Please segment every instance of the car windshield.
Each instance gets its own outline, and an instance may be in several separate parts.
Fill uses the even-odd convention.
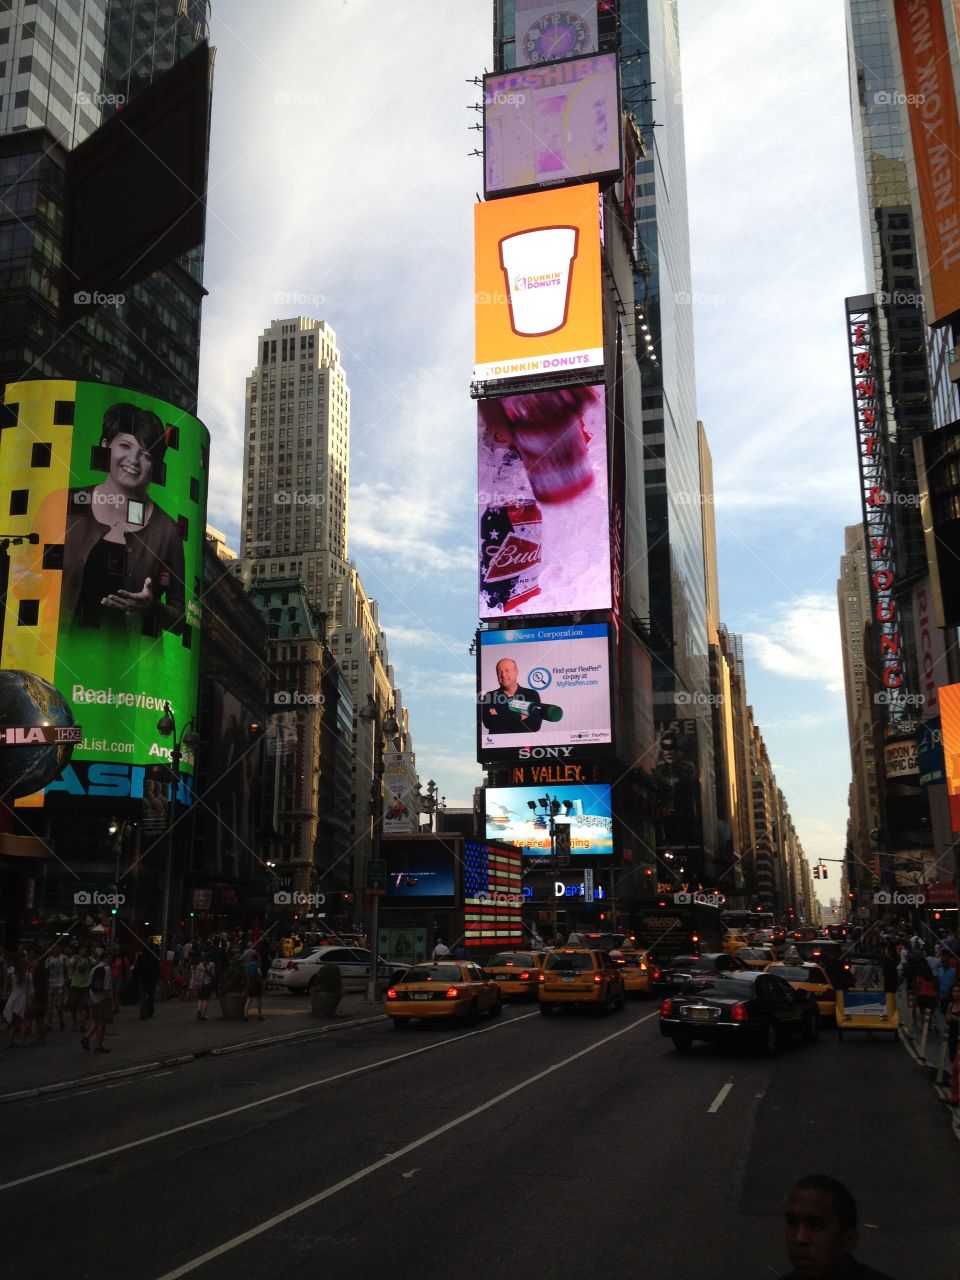
[[[592,955],[588,953],[565,953],[561,952],[550,955],[547,959],[545,968],[552,971],[563,970],[582,972],[594,969],[594,964]]]
[[[742,948],[736,954],[744,959],[770,960],[770,954],[768,950],[757,948]]]
[[[495,955],[488,961],[485,967],[489,969],[496,966],[507,967],[532,967],[535,963],[533,955],[529,953],[503,952]]]
[[[688,994],[707,995],[711,993],[726,996],[734,995],[738,999],[742,998],[742,990],[745,978],[752,983],[756,975],[743,975],[739,973],[725,973],[712,975],[698,979],[684,986],[684,992]]]
[[[798,966],[794,967],[777,967],[769,971],[789,982],[827,983],[825,977],[818,968],[806,968]]]
[[[714,969],[714,960],[696,956],[677,956],[671,961],[670,966],[673,969],[696,971],[708,971]]]
[[[434,982],[448,983],[462,981],[460,967],[453,965],[436,964],[414,967],[407,971],[402,980],[405,983]]]

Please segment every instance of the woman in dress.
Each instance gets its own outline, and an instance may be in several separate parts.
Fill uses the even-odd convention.
[[[19,1044],[25,1047],[28,1022],[27,1015],[28,1007],[33,1003],[33,989],[31,977],[25,956],[21,954],[15,959],[10,992],[3,1009],[3,1019],[11,1028],[9,1044],[11,1048],[17,1045],[19,1035]]]

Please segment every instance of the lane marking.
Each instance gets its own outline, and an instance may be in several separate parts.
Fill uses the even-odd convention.
[[[485,1034],[516,1025],[521,1021],[538,1015],[532,1013],[505,1020],[498,1019],[488,1026],[434,1043],[356,1068],[306,1083],[257,1100],[150,1135],[83,1157],[0,1184],[1,1193],[49,1176],[83,1166],[150,1143],[296,1095],[310,1089],[342,1080],[460,1042],[477,1035]],[[78,1097],[78,1093],[72,1092],[69,1097]]]
[[[71,1093],[69,1096],[74,1097],[78,1097],[115,1088],[122,1087],[132,1084],[131,1080],[126,1080],[111,1084],[105,1085],[94,1088]],[[66,1095],[39,1100],[44,1103],[56,1102],[65,1100]]]
[[[567,1066],[632,1031],[645,1022],[659,1015],[656,1011],[543,1070],[409,1143],[399,1150],[387,1155],[311,1197],[270,1218],[161,1276],[158,1280],[177,1280],[296,1216],[312,1208],[381,1169],[391,1164],[478,1116]]]
[[[733,1081],[731,1080],[723,1085],[708,1109],[708,1114],[717,1113],[733,1087]]]

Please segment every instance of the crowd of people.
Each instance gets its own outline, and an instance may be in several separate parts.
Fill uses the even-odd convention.
[[[164,961],[149,946],[125,947],[102,942],[80,943],[65,940],[45,949],[29,946],[5,955],[0,970],[0,1033],[5,1032],[7,1049],[46,1044],[49,1033],[70,1031],[79,1034],[82,1049],[104,1054],[109,1051],[103,1043],[106,1028],[123,1006],[138,1007],[141,1020],[154,1016],[158,986],[167,998],[195,1002],[197,1021],[206,1020],[210,1000],[223,995],[229,971],[236,975],[235,986],[245,994],[244,1018],[263,1018],[262,1001],[267,972],[277,952],[267,937],[254,938],[237,931],[213,936],[204,942],[177,941]]]

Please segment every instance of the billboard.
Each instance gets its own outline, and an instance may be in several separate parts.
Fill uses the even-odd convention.
[[[951,54],[941,0],[895,0],[895,11],[916,174],[917,190],[924,233],[927,275],[924,280],[926,321],[930,326],[943,322],[960,309],[960,124],[958,119],[956,91],[951,74]]]
[[[960,448],[960,422],[954,421],[942,428],[924,434],[914,440],[914,453],[928,567],[930,571],[927,607],[928,623],[931,604],[935,624],[940,628],[960,626],[960,577],[955,570],[960,556],[960,480],[955,461]],[[925,648],[922,654],[924,688],[928,690],[930,675],[930,658]]]
[[[596,51],[598,44],[597,0],[564,0],[562,4],[549,3],[544,0],[515,0],[515,64],[519,66],[553,61]]]
[[[457,845],[456,839],[446,840],[441,836],[405,838],[401,837],[382,839],[380,843],[380,855],[386,862],[385,906],[455,906]]]
[[[419,823],[419,804],[417,796],[417,777],[414,765],[414,755],[410,752],[386,751],[384,755],[383,796],[383,816],[382,829],[385,834],[407,834],[417,832]]]
[[[547,374],[584,374],[603,367],[603,333],[601,303],[600,228],[599,187],[595,182],[477,204],[475,208],[475,381],[488,383]]]
[[[523,753],[522,758],[546,758],[550,754],[543,749],[553,746],[592,746],[611,743],[609,632],[607,624],[580,624],[571,626],[480,632],[480,690],[478,696],[478,753],[481,757]]]
[[[479,616],[484,619],[604,609],[611,607],[611,572],[605,395],[602,387],[573,387],[481,401],[478,406],[479,558],[480,593]]]
[[[464,943],[468,947],[521,945],[524,939],[521,919],[523,898],[522,877],[522,855],[513,846],[466,839],[463,846],[464,874]]]
[[[621,130],[617,54],[606,53],[483,76],[485,195],[504,195],[576,180],[611,178],[621,174]]]
[[[550,817],[555,815],[555,827],[568,824],[570,835],[570,853],[574,856],[607,856],[613,853],[611,790],[607,785],[556,786],[551,793],[532,787],[490,787],[485,789],[486,838],[510,842],[521,847],[525,856],[551,856]]]
[[[953,832],[960,832],[960,683],[939,688],[939,699],[941,711],[941,731],[951,828]]]
[[[12,424],[0,432],[0,507],[5,513],[5,532],[38,539],[10,552],[8,588],[2,618],[1,667],[31,672],[54,685],[65,697],[84,736],[73,752],[73,765],[93,761],[146,767],[170,760],[172,741],[158,734],[157,723],[168,700],[181,730],[196,713],[200,652],[200,616],[209,440],[205,427],[191,414],[148,395],[97,383],[50,380],[8,384],[5,401]],[[180,769],[193,773],[192,754],[185,748]]]

